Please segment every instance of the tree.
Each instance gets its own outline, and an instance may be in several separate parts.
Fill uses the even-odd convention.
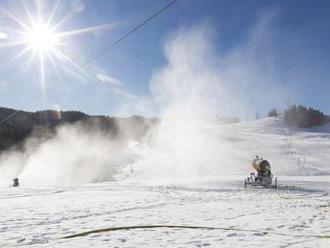
[[[304,106],[300,105],[293,105],[290,107],[284,113],[284,120],[287,125],[297,127],[306,128],[319,125],[326,123],[327,119],[327,116],[322,112],[318,110],[314,109],[310,107],[308,108]]]

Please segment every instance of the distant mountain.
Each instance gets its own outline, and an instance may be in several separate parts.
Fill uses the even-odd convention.
[[[61,125],[74,124],[82,125],[87,130],[100,130],[111,134],[115,138],[119,136],[124,136],[137,139],[143,136],[149,128],[159,121],[155,118],[147,118],[140,116],[135,116],[124,118],[101,116],[91,116],[79,111],[63,111],[49,110],[33,112],[19,111],[8,108],[0,107],[0,121],[11,115],[13,116],[0,125],[0,152],[14,147],[19,148],[23,145],[24,141],[33,134],[35,136],[41,139],[46,138],[54,134],[57,127]]]

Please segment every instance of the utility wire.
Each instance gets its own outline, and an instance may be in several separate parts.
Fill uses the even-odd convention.
[[[110,50],[128,37],[141,28],[146,24],[166,10],[180,0],[173,0],[167,4],[137,25],[135,26],[126,33],[110,44],[104,48],[98,51],[94,57],[93,57],[85,63],[81,65],[82,69],[84,69],[94,62],[98,58],[106,53]],[[16,110],[1,120],[0,121],[0,126],[20,112],[33,103],[38,101],[42,96],[41,94],[40,94],[26,103],[21,107],[21,110]],[[57,82],[53,84],[46,89],[44,90],[49,90],[62,83],[63,83],[64,76],[61,80],[57,80]],[[70,58],[71,60],[75,62],[74,59]]]
[[[101,56],[105,53],[107,52],[123,40],[125,39],[133,33],[149,22],[154,18],[166,10],[171,6],[177,2],[178,2],[178,0],[174,0],[170,2],[162,8],[147,18],[139,24],[131,29],[131,30],[115,41],[103,49],[98,52],[87,64],[91,63]]]

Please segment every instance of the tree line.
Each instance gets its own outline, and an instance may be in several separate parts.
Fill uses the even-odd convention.
[[[330,117],[325,114],[321,111],[313,108],[311,107],[306,107],[302,105],[291,105],[288,109],[284,111],[283,116],[284,121],[287,125],[292,127],[307,128],[315,126],[322,125],[330,121]],[[281,114],[275,109],[272,109],[268,114],[268,117],[277,117]]]

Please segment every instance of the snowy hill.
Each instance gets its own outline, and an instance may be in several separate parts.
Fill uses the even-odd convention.
[[[328,151],[330,146],[330,138],[329,125],[308,129],[295,129],[287,128],[282,119],[274,118],[266,118],[260,120],[241,122],[232,124],[206,123],[197,124],[196,126],[185,123],[181,126],[160,128],[156,143],[161,145],[139,149],[138,144],[136,148],[140,153],[141,157],[133,166],[136,172],[140,172],[140,176],[152,177],[161,175],[161,177],[202,176],[244,175],[249,172],[252,158],[257,155],[262,156],[270,161],[275,174],[280,175],[310,176],[315,175],[330,175],[330,155]]]
[[[137,127],[132,128],[124,123],[117,126],[119,130],[124,129],[123,133],[130,134],[116,139],[101,130],[86,128],[80,125],[61,126],[56,130],[55,135],[41,143],[33,137],[27,140],[22,151],[14,150],[3,154],[0,158],[0,186],[9,186],[14,177],[20,178],[22,185],[26,187],[67,185],[129,179],[181,178],[240,175],[245,175],[250,172],[252,160],[257,154],[270,161],[274,174],[281,176],[299,176],[330,175],[330,155],[328,151],[330,146],[330,138],[329,125],[307,129],[288,129],[280,118],[265,118],[265,119],[227,124],[211,121],[171,119],[162,121],[158,124],[141,130]],[[142,137],[141,132],[147,133]]]
[[[273,165],[274,172],[283,175],[330,175],[330,153],[328,152],[330,145],[330,125],[328,125],[306,129],[295,129],[287,128],[281,119],[271,118],[239,124],[235,134],[241,137],[241,142],[238,149],[248,150],[252,153],[259,154],[270,160]]]

